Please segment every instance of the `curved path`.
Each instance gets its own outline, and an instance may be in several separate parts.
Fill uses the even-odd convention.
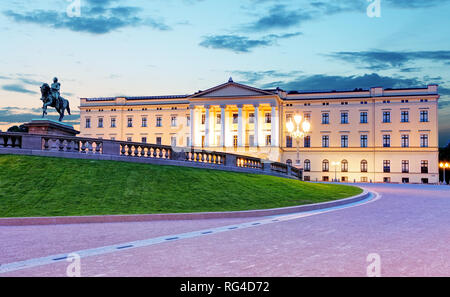
[[[68,253],[78,251],[81,255],[81,276],[365,276],[368,264],[367,256],[375,252],[381,257],[381,275],[386,276],[450,276],[450,187],[439,186],[366,184],[365,188],[379,193],[383,198],[364,202],[353,207],[341,207],[332,210],[264,218],[195,220],[191,221],[168,221],[41,226],[0,227],[0,268],[1,276],[65,276],[68,263],[65,259]],[[26,265],[25,269],[18,269],[20,265]]]

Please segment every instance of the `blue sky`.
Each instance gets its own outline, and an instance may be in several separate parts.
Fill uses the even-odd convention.
[[[61,82],[63,96],[69,99],[73,107],[78,106],[80,97],[130,95],[188,94],[226,82],[231,75],[235,81],[261,88],[280,87],[289,90],[324,90],[366,88],[373,86],[396,87],[419,87],[434,83],[440,84],[440,144],[445,145],[450,139],[450,20],[450,0],[381,0],[381,17],[370,18],[365,11],[372,0],[294,0],[224,0],[81,0],[81,16],[69,17],[66,11],[73,0],[34,1],[14,0],[0,3],[0,127],[4,130],[13,123],[20,123],[37,117],[41,108],[39,86],[57,76]],[[77,107],[68,120],[74,124],[78,119]]]

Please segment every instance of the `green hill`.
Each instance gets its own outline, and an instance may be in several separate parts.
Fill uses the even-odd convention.
[[[57,216],[80,215],[135,214],[193,212],[218,211],[231,211],[272,208],[314,203],[343,198],[359,194],[362,190],[351,186],[307,183],[299,181],[270,176],[181,167],[118,162],[8,155],[0,155],[0,217]]]

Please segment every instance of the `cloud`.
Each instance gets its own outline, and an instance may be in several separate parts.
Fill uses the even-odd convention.
[[[434,7],[439,5],[443,5],[449,3],[450,3],[450,0],[425,0],[427,1],[421,0],[385,0],[388,4],[394,7],[401,8],[408,8],[412,9],[421,8],[425,8]]]
[[[363,64],[363,68],[371,69],[375,71],[380,70],[387,70],[387,69],[403,67],[411,62],[419,60],[427,60],[435,62],[446,63],[450,62],[450,51],[446,50],[434,51],[390,51],[374,50],[372,51],[348,52],[337,52],[327,55],[327,56],[347,62],[359,65]],[[403,68],[404,73],[409,71],[404,71],[412,68]]]
[[[300,71],[283,72],[275,70],[259,71],[245,71],[237,70],[235,71],[230,71],[234,74],[232,75],[237,75],[244,78],[244,81],[241,83],[253,85],[267,78],[281,78],[294,77],[300,74],[302,72]]]
[[[237,35],[216,35],[203,37],[203,41],[199,45],[206,48],[221,49],[228,50],[232,51],[236,53],[248,53],[253,49],[259,47],[263,47],[275,45],[278,40],[282,39],[286,39],[301,35],[303,33],[298,32],[294,33],[291,33],[279,35],[275,34],[266,35],[258,39],[250,39],[249,37]]]
[[[137,15],[140,10],[138,7],[124,6],[108,7],[113,3],[118,1],[108,0],[88,0],[88,4],[86,8],[83,7],[82,12],[80,17],[68,17],[65,12],[59,12],[51,10],[35,10],[27,12],[18,12],[10,10],[4,11],[3,14],[18,23],[23,23],[36,24],[41,26],[45,26],[56,29],[67,29],[75,32],[79,32],[95,34],[106,34],[123,28],[145,26],[158,30],[170,30],[169,26],[162,22],[152,18],[142,18]]]
[[[30,94],[38,94],[37,92],[26,89],[21,85],[17,84],[11,84],[7,85],[4,85],[0,88],[6,91],[19,93]]]
[[[284,5],[278,5],[271,8],[268,14],[249,24],[243,26],[244,29],[248,31],[257,32],[266,31],[274,29],[285,29],[297,26],[303,22],[313,19],[313,15],[309,12],[307,12],[301,9],[293,10],[287,10]]]
[[[288,91],[293,90],[313,91],[324,90],[353,90],[356,88],[360,88],[367,89],[376,86],[381,86],[385,88],[401,88],[422,87],[432,82],[425,82],[417,78],[407,78],[399,77],[381,76],[375,73],[371,74],[344,76],[320,74],[312,75],[305,75],[297,77],[291,80],[283,81],[276,85]],[[270,88],[276,86],[272,83],[263,85],[264,88]]]
[[[0,123],[4,124],[9,123],[23,123],[31,121],[33,119],[42,117],[42,108],[30,108],[8,107],[0,107]],[[68,123],[78,124],[80,116],[78,111],[73,110],[71,115],[66,115],[64,122],[70,122]],[[48,118],[56,120],[60,119],[58,113],[52,109],[48,109],[49,114]]]

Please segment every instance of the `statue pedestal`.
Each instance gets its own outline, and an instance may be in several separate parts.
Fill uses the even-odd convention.
[[[28,134],[48,135],[75,136],[81,132],[74,129],[73,126],[60,122],[48,119],[34,119],[30,122],[23,125],[29,129]]]

